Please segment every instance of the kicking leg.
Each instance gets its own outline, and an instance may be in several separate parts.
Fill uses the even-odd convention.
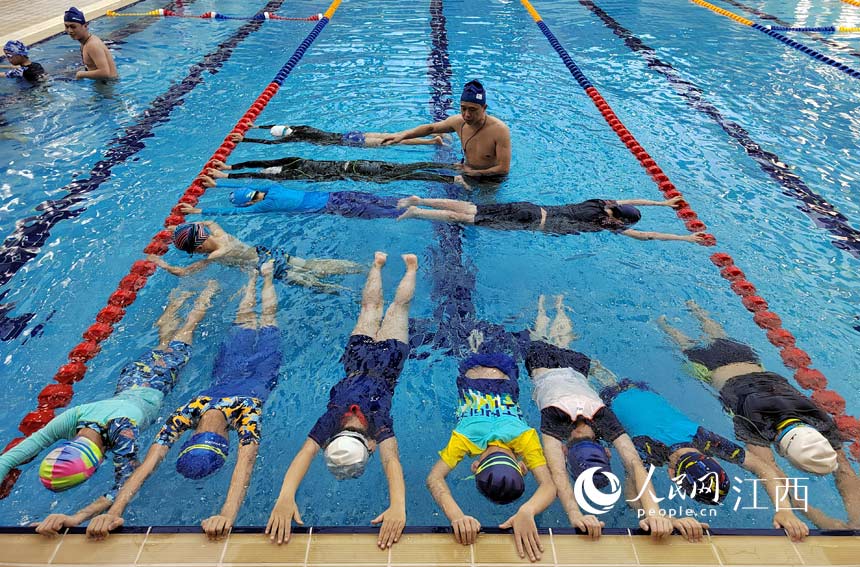
[[[415,206],[410,206],[396,219],[399,221],[404,219],[413,218],[436,221],[460,223],[465,224],[474,224],[474,214],[468,214],[455,212],[448,210],[422,209]]]
[[[545,297],[542,293],[539,297],[537,306],[538,312],[535,320],[534,329],[530,331],[530,337],[532,341],[543,341],[547,340],[548,336],[549,319],[546,313],[544,305]]]
[[[154,325],[159,329],[159,350],[164,350],[173,338],[180,324],[177,314],[186,301],[195,294],[190,291],[185,291],[173,290],[170,295],[168,303],[163,312]]]
[[[276,326],[276,315],[278,306],[277,297],[273,282],[274,276],[274,262],[270,260],[261,266],[260,271],[263,277],[263,285],[261,295],[261,301],[262,305],[261,310],[260,323],[260,327]]]
[[[612,371],[607,368],[597,359],[592,359],[588,376],[592,383],[597,386],[598,391],[604,388],[616,385],[618,382],[618,378]]]
[[[678,346],[681,350],[685,350],[694,346],[695,342],[678,329],[669,324],[665,315],[661,315],[657,320],[658,325]]]
[[[687,306],[700,323],[703,331],[707,336],[709,340],[712,340],[720,338],[727,338],[727,334],[721,325],[710,317],[706,311],[693,300],[688,300]]]
[[[423,206],[445,211],[470,215],[474,216],[477,212],[476,205],[468,201],[457,200],[453,199],[423,198],[416,196],[412,196],[399,200],[397,204],[399,208],[405,208],[413,206]]]
[[[375,338],[376,342],[390,339],[394,339],[408,344],[409,340],[408,329],[409,308],[414,294],[418,264],[417,256],[413,254],[405,254],[401,257],[406,265],[406,272],[398,286],[394,299],[388,308],[379,330]]]
[[[338,285],[326,283],[322,281],[310,272],[296,269],[290,269],[283,278],[288,282],[311,288],[318,292],[330,294],[337,294],[343,290],[347,290],[350,288]]]
[[[319,276],[323,276],[362,273],[367,271],[367,266],[347,260],[335,259],[305,259],[301,267],[306,270],[313,272]]]
[[[235,325],[241,326],[247,328],[256,328],[257,324],[255,311],[256,299],[256,288],[257,270],[252,270],[249,274],[249,280],[245,288],[243,296],[239,304],[234,322]]]
[[[219,289],[218,283],[214,280],[209,280],[206,286],[197,298],[183,325],[174,335],[171,340],[179,341],[186,344],[192,344],[194,331],[205,315],[211,304],[211,300],[214,295]]]
[[[577,338],[573,330],[573,326],[571,321],[567,314],[564,304],[564,296],[559,294],[556,298],[556,316],[552,323],[549,333],[550,343],[561,348],[568,348],[569,344]]]
[[[376,251],[373,264],[372,264],[362,293],[361,310],[355,327],[350,335],[363,335],[371,337],[375,337],[378,331],[383,312],[381,268],[386,264],[387,254]]]

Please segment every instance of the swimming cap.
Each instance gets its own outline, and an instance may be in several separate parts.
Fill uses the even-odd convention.
[[[28,50],[26,46],[20,41],[16,40],[7,41],[3,48],[4,52],[10,56],[22,56],[26,57],[28,54]]]
[[[489,500],[498,504],[507,504],[516,500],[524,493],[525,488],[523,475],[518,462],[508,454],[501,452],[494,452],[482,459],[479,463],[475,475],[476,484],[479,491]]]
[[[567,468],[569,473],[574,480],[581,474],[587,470],[596,467],[600,469],[593,477],[593,483],[597,488],[601,489],[609,484],[609,479],[604,475],[598,473],[611,472],[610,464],[610,460],[606,450],[598,441],[590,440],[580,440],[572,443],[568,446],[567,455]]]
[[[715,459],[698,452],[690,452],[681,456],[677,463],[674,476],[680,479],[681,488],[697,501],[704,504],[715,505],[720,504],[730,490],[730,480],[725,471]]]
[[[478,80],[472,80],[465,84],[460,98],[461,102],[475,103],[483,106],[487,106],[486,93],[484,87]]]
[[[191,253],[206,241],[210,235],[210,231],[201,223],[188,223],[177,226],[173,234],[173,241],[176,248],[186,252]]]
[[[225,463],[229,450],[229,441],[224,437],[214,432],[204,432],[192,435],[181,448],[176,464],[176,471],[190,479],[199,479],[207,476],[215,472]]]
[[[40,464],[39,471],[40,479],[45,487],[55,492],[67,490],[85,481],[93,475],[104,457],[103,452],[96,443],[83,436],[78,436],[69,441],[65,441],[46,455]]]
[[[496,353],[476,354],[472,354],[460,362],[459,369],[461,374],[465,374],[470,369],[477,366],[484,366],[498,369],[511,379],[518,380],[518,367],[514,359],[505,353],[497,352]]]
[[[327,468],[338,480],[342,480],[360,477],[363,473],[370,456],[366,438],[362,434],[355,431],[347,430],[336,434],[326,447],[324,453],[324,458]]]
[[[292,130],[289,126],[285,125],[275,125],[270,128],[270,134],[274,137],[286,137],[292,134]]]
[[[778,441],[779,453],[784,456],[796,467],[806,472],[822,475],[834,472],[838,467],[836,452],[824,436],[817,430],[802,423],[798,423],[785,429]]]
[[[630,225],[636,224],[641,218],[641,212],[635,206],[629,205],[615,205],[612,209],[617,218],[625,223],[625,224]]]
[[[257,191],[254,189],[244,189],[242,190],[237,190],[230,193],[229,199],[232,204],[236,206],[243,207],[251,205],[254,197]]]
[[[70,7],[64,14],[64,22],[72,22],[82,24],[87,24],[84,13],[75,7]]]

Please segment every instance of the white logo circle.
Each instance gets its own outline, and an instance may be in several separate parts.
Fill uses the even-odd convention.
[[[600,467],[592,467],[581,473],[577,478],[574,484],[574,492],[577,503],[587,513],[598,515],[608,512],[621,497],[621,488],[619,478],[610,472],[602,472]],[[609,494],[603,492],[595,486],[593,476],[599,471],[608,479],[610,492]]]

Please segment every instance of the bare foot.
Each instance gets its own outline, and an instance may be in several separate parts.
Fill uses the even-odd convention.
[[[664,315],[660,315],[656,320],[656,321],[658,325],[661,329],[666,330],[669,326],[667,321],[667,317]]]
[[[387,253],[379,251],[375,251],[373,266],[380,267],[380,268],[384,266],[387,260]]]
[[[197,178],[202,182],[203,187],[211,188],[216,186],[216,182],[213,178],[208,175],[201,175]]]
[[[272,277],[274,272],[274,260],[269,260],[261,265],[260,270],[261,275],[265,277]]]
[[[406,266],[407,271],[417,270],[418,266],[418,260],[416,254],[404,254],[401,256]]]
[[[473,329],[470,333],[467,340],[471,351],[474,353],[478,353],[480,347],[484,341],[484,336],[482,332],[478,329]]]
[[[215,169],[222,170],[228,170],[232,169],[231,166],[220,160],[215,159],[217,160],[212,160],[212,163]]]
[[[230,140],[236,143],[240,143],[244,140],[244,136],[242,134],[238,133],[232,133],[228,136]]]
[[[473,187],[465,181],[462,175],[456,175],[453,180],[454,184],[459,185],[465,188],[466,189],[470,189]]]
[[[556,296],[556,300],[555,305],[556,310],[560,311],[564,310],[565,306],[564,305],[564,294],[560,294]]]
[[[229,175],[220,170],[212,168],[208,168],[206,171],[207,174],[213,178],[218,179],[225,178]]]
[[[418,207],[413,206],[409,206],[406,211],[399,216],[396,220],[398,221],[409,218],[413,218],[417,216],[418,211]]]
[[[448,146],[450,145],[449,140],[442,136],[443,135],[433,136],[433,141],[435,145],[444,146]]]
[[[421,201],[421,198],[413,195],[409,197],[398,200],[397,205],[398,208],[406,208],[412,206],[419,205]]]

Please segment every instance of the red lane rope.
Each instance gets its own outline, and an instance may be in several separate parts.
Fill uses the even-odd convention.
[[[99,353],[101,343],[113,333],[115,324],[125,316],[126,308],[136,300],[138,291],[142,289],[157,268],[154,262],[144,260],[134,262],[127,275],[122,278],[117,288],[110,296],[106,306],[96,315],[96,322],[83,333],[83,340],[68,353],[69,362],[61,366],[54,377],[56,383],[47,385],[37,396],[37,408],[26,415],[19,424],[19,430],[27,436],[44,427],[55,415],[55,409],[69,405],[74,393],[72,384],[83,379],[87,370],[87,363]],[[194,207],[206,190],[199,178],[209,168],[214,166],[213,160],[225,161],[237,144],[229,139],[235,133],[244,135],[278,90],[283,82],[327,23],[341,1],[335,0],[331,6],[271,82],[262,92],[236,124],[171,210],[163,223],[164,229],[156,233],[142,252],[162,256],[168,251],[172,239],[173,227],[184,222],[185,218],[179,208],[184,202]],[[6,497],[20,475],[20,469],[13,469],[2,481],[0,488],[0,498]],[[19,437],[12,440],[2,451],[6,452],[27,438]]]
[[[724,252],[716,252],[710,258],[713,264],[719,268],[721,276],[729,282],[732,290],[740,299],[745,308],[752,313],[754,322],[766,332],[768,341],[777,348],[786,367],[794,369],[794,378],[801,387],[813,391],[812,400],[831,415],[842,434],[852,441],[850,451],[855,459],[860,459],[860,420],[845,413],[846,405],[845,399],[835,391],[827,389],[827,380],[822,372],[812,367],[811,357],[801,348],[796,345],[795,337],[783,327],[781,318],[769,309],[768,302],[758,294],[756,288],[737,265],[731,255]],[[521,0],[553,47],[611,128],[644,168],[666,198],[684,197],[654,160],[619,119],[610,106],[573,61],[567,52],[527,0]],[[676,214],[690,232],[704,231],[707,227],[688,203],[684,202],[682,207],[676,210]],[[706,245],[716,245],[716,239],[711,235]]]

